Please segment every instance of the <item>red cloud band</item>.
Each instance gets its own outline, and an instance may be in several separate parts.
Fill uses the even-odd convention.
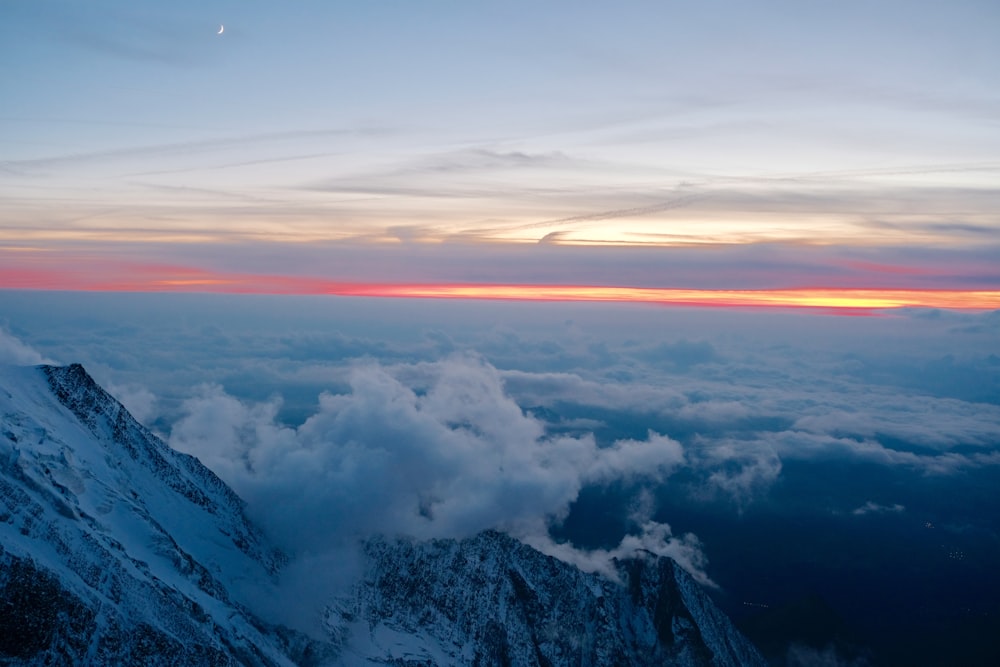
[[[751,290],[687,289],[596,285],[403,283],[349,282],[307,277],[216,272],[172,265],[114,266],[106,276],[95,276],[90,272],[54,268],[0,270],[0,287],[20,289],[151,292],[203,292],[249,294],[323,295],[410,298],[641,303],[716,307],[813,308],[853,314],[893,308],[916,307],[986,310],[1000,309],[1000,290],[891,289],[819,287]]]

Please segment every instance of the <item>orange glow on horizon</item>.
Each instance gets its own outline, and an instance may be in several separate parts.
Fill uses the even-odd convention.
[[[967,309],[1000,309],[1000,291],[981,291],[827,288],[800,288],[765,290],[721,290],[588,286],[538,285],[365,285],[365,293],[375,296],[391,296],[417,298],[440,298],[544,301],[620,302],[732,307],[802,307],[828,309],[874,310],[907,307],[925,307]]]
[[[107,277],[97,277],[86,271],[0,270],[0,288],[78,291],[189,292],[248,294],[319,295],[400,298],[453,299],[569,302],[637,303],[707,307],[746,308],[807,308],[847,314],[865,314],[873,311],[909,307],[985,310],[1000,309],[1000,290],[894,289],[822,287],[744,290],[734,289],[687,289],[619,286],[415,283],[344,282],[320,278],[216,272],[186,267],[148,266],[120,266]]]

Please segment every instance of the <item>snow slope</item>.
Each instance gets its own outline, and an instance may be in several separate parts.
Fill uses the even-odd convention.
[[[284,559],[244,517],[242,501],[195,458],[173,451],[133,419],[121,405],[95,384],[80,365],[64,367],[3,367],[0,371],[0,600],[0,624],[4,629],[0,653],[28,664],[294,664],[276,633],[269,631],[243,607],[237,595],[248,583],[274,579]]]

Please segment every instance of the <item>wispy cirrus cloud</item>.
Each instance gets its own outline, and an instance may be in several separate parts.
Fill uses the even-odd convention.
[[[250,147],[345,136],[349,136],[382,131],[375,129],[317,129],[313,130],[301,130],[279,131],[167,143],[124,147],[105,150],[89,151],[1,161],[0,166],[22,172],[32,169],[45,169],[120,161],[127,163],[180,155],[215,155],[228,149],[246,149]],[[246,164],[255,164],[263,160],[249,160]],[[300,156],[292,156],[284,159],[304,159]],[[273,159],[282,159],[282,155]]]

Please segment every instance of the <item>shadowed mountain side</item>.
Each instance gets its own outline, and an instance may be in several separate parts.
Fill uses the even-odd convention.
[[[584,572],[493,530],[465,540],[389,541],[377,538],[365,543],[366,570],[351,594],[338,599],[328,608],[326,622],[333,633],[346,639],[345,659],[383,664],[412,664],[467,665],[766,665],[757,650],[739,633],[694,580],[672,560],[645,554],[613,562],[619,582]]]

